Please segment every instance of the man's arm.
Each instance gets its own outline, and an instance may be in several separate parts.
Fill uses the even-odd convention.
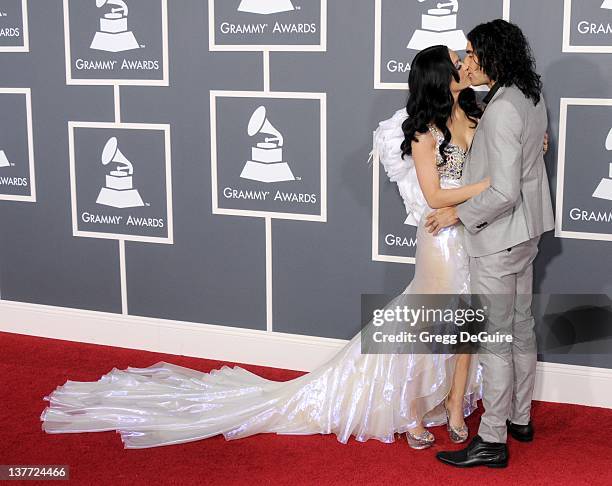
[[[487,113],[487,128],[484,134],[487,151],[491,183],[489,188],[465,202],[456,207],[456,215],[470,233],[476,233],[480,231],[502,214],[514,206],[520,197],[522,160],[522,148],[521,137],[523,129],[523,122],[516,108],[509,102],[505,100],[499,100],[488,108],[491,112]]]

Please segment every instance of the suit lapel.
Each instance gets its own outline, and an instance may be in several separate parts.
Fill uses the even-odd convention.
[[[487,106],[490,106],[506,89],[506,87],[505,86],[501,86],[494,95],[490,101]]]
[[[473,140],[470,146],[468,151],[468,155],[471,154],[473,147],[477,141],[476,137],[478,133],[486,115],[487,108],[498,98],[503,91],[505,91],[505,86],[501,86],[497,91],[487,105],[475,131]],[[468,159],[469,161],[469,156]],[[467,164],[467,159],[466,162]]]

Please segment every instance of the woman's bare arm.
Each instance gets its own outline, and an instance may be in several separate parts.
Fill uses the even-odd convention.
[[[428,132],[424,134],[415,134],[419,142],[412,142],[412,156],[414,160],[419,183],[424,196],[430,208],[435,209],[457,205],[469,199],[485,190],[489,185],[489,178],[477,183],[463,186],[458,188],[446,189],[441,188],[438,171],[436,165],[436,143],[432,134]]]

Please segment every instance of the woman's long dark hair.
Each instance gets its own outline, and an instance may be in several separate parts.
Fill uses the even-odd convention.
[[[447,161],[446,149],[451,139],[451,133],[447,126],[447,122],[451,115],[454,101],[450,88],[451,79],[460,82],[460,75],[452,61],[447,46],[437,45],[425,49],[417,54],[412,63],[408,82],[410,93],[406,107],[408,117],[403,123],[404,140],[401,145],[402,157],[412,154],[412,141],[417,142],[416,133],[425,133],[429,131],[427,125],[432,123],[444,134],[444,139],[439,148],[444,165]],[[470,87],[461,92],[458,101],[460,106],[472,122],[476,123],[482,112],[476,101],[475,93]]]
[[[478,59],[481,68],[489,78],[502,86],[516,85],[523,93],[527,97],[531,99],[535,105],[540,101],[542,89],[541,77],[537,73],[535,69],[535,61],[529,43],[519,27],[502,19],[498,19],[481,24],[474,28],[467,36]]]

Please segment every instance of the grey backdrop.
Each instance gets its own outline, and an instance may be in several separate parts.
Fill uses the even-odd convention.
[[[126,242],[127,278],[130,314],[265,330],[265,225],[261,218],[212,214],[211,195],[209,90],[263,91],[263,59],[259,52],[210,52],[208,48],[208,8],[203,0],[169,0],[169,87],[121,86],[121,121],[132,123],[167,123],[171,125],[174,245]],[[270,86],[272,91],[327,93],[327,223],[275,219],[272,223],[273,273],[273,324],[276,331],[350,339],[360,328],[360,293],[396,293],[404,288],[413,275],[413,265],[371,261],[372,174],[365,162],[378,121],[388,117],[406,102],[404,90],[374,90],[374,0],[329,0],[327,52],[271,52],[270,57]],[[114,121],[113,88],[109,86],[66,86],[62,0],[29,0],[30,53],[2,53],[2,86],[32,88],[34,150],[36,163],[37,203],[0,201],[0,290],[4,300],[121,313],[118,242],[73,236],[70,207],[68,121]],[[543,78],[550,119],[551,148],[546,158],[552,189],[556,187],[560,97],[612,98],[610,54],[562,53],[563,0],[512,0],[510,17],[524,29],[531,42]],[[612,292],[610,241],[556,238],[551,231],[544,236],[535,268],[536,292]],[[607,174],[606,164],[612,160],[599,141],[567,152],[566,163],[593,168],[593,184]],[[568,128],[596,141],[612,124],[612,107],[568,121]],[[395,188],[384,178],[381,184],[389,208],[381,225],[381,234],[401,223],[406,216]],[[586,356],[544,356],[543,360],[612,367],[610,355]],[[590,16],[600,23],[612,22],[612,12],[593,7],[582,13],[574,4],[575,16]],[[612,45],[612,36],[590,42],[571,35],[576,45]],[[384,30],[386,42],[397,29],[398,43],[407,41],[401,26]],[[479,0],[463,0],[460,7],[477,13]],[[298,146],[304,157],[312,157],[310,145]],[[414,0],[414,16],[423,13],[424,5]],[[568,133],[568,145],[582,136]],[[587,183],[578,178],[565,181],[580,185]],[[581,0],[585,3],[601,4],[601,0]],[[3,110],[2,120],[13,115]],[[400,248],[397,255],[411,254]],[[160,29],[150,24],[151,33]]]

